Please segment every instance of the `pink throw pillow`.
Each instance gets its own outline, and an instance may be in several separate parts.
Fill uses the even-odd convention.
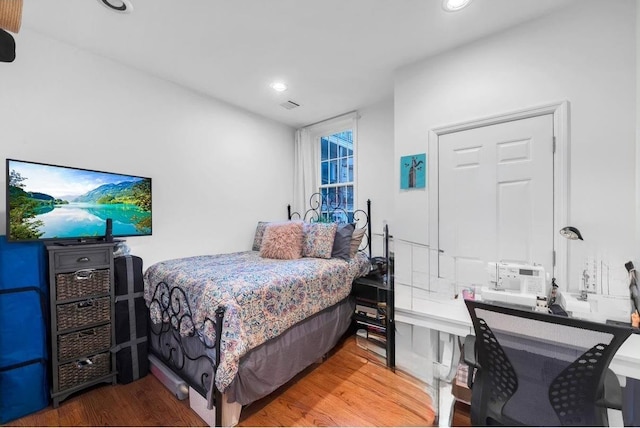
[[[297,259],[302,257],[303,229],[302,222],[287,222],[285,223],[270,223],[265,228],[260,249],[260,256],[264,258],[281,259]]]

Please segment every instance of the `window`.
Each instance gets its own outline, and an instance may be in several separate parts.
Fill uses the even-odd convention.
[[[320,176],[320,191],[322,199],[321,215],[331,221],[352,222],[354,210],[354,153],[353,130],[349,129],[344,131],[320,137],[321,155]],[[334,213],[332,218],[328,218],[330,212]]]

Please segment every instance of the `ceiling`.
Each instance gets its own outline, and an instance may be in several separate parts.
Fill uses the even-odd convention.
[[[22,30],[28,29],[92,52],[296,128],[361,108],[391,96],[393,89],[393,73],[397,68],[569,6],[577,0],[474,0],[468,8],[456,13],[444,12],[439,0],[131,0],[133,11],[127,14],[111,11],[96,0],[25,0],[23,9]],[[275,80],[283,80],[290,88],[278,94],[268,86]],[[301,105],[289,111],[279,105],[289,100]]]

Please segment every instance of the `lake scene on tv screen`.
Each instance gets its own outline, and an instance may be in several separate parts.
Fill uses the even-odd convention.
[[[71,239],[98,238],[105,236],[106,220],[112,218],[113,236],[151,235],[151,180],[146,178],[28,162],[8,160],[8,197],[9,203],[8,236],[10,240],[61,239]]]

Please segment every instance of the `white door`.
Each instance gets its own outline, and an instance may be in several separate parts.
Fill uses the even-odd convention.
[[[454,278],[461,284],[479,283],[487,284],[487,262],[511,260],[542,264],[547,272],[553,272],[554,229],[553,194],[554,189],[553,176],[554,167],[553,114],[539,116],[470,129],[438,136],[439,204],[439,247],[443,252],[440,258],[440,276],[447,278]]]

